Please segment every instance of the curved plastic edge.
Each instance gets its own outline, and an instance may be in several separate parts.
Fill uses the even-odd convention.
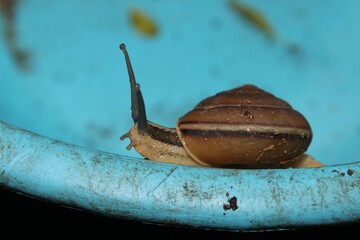
[[[58,141],[17,128],[0,121],[0,185],[5,188],[58,204],[116,218],[129,219],[160,224],[185,226],[194,228],[239,231],[249,231],[298,228],[308,226],[356,222],[360,220],[360,162],[307,169],[265,170],[249,170],[206,168],[184,166],[154,162],[88,149]]]

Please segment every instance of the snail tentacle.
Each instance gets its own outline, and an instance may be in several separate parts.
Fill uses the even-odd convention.
[[[146,111],[144,102],[142,94],[140,89],[140,85],[138,84],[135,85],[136,91],[136,99],[137,104],[138,104],[136,108],[138,112],[138,130],[143,134],[147,133],[148,121],[146,115]]]
[[[147,123],[146,112],[144,103],[141,91],[140,90],[140,86],[136,81],[129,55],[126,49],[126,45],[122,42],[119,46],[119,47],[123,52],[124,54],[128,72],[131,90],[131,104],[132,116],[134,123],[138,123],[138,126],[139,130],[142,134],[146,134],[147,130]]]

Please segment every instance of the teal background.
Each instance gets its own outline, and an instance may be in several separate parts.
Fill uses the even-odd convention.
[[[122,42],[127,44],[137,80],[141,85],[147,108],[148,119],[166,126],[175,126],[176,120],[207,96],[248,83],[254,84],[284,99],[307,117],[315,135],[308,152],[317,159],[327,164],[333,164],[359,161],[357,148],[360,144],[359,90],[360,60],[359,0],[302,1],[289,0],[267,1],[263,0],[243,1],[264,13],[278,35],[278,41],[272,42],[240,18],[229,6],[228,1],[183,1],[179,3],[167,1],[56,1],[35,0],[31,1],[20,1],[16,8],[16,22],[15,27],[19,47],[30,53],[29,70],[21,70],[12,58],[4,34],[0,35],[0,120],[63,141],[87,147],[128,156],[140,156],[134,151],[125,151],[128,140],[121,142],[118,138],[132,127],[129,84],[124,59],[117,45]],[[138,7],[153,17],[159,29],[159,34],[151,39],[139,35],[129,23],[128,13],[131,7]],[[294,54],[289,51],[288,45],[297,46],[298,51]],[[4,33],[5,25],[0,23],[0,31]],[[0,12],[2,23],[4,19]]]

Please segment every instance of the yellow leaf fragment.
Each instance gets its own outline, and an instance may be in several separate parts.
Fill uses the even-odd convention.
[[[271,40],[275,40],[275,33],[272,27],[269,22],[264,16],[264,15],[254,8],[249,6],[247,6],[235,0],[229,0],[230,7],[245,20],[254,27],[255,27]]]
[[[137,32],[142,35],[148,37],[152,37],[156,36],[158,32],[158,28],[157,25],[153,19],[148,15],[144,12],[138,9],[132,9],[129,14],[130,20],[132,25]]]

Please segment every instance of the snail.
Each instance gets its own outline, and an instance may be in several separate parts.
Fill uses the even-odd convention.
[[[323,165],[305,153],[312,141],[312,131],[310,125],[303,115],[295,110],[285,101],[253,85],[246,85],[227,91],[221,92],[202,101],[191,111],[180,118],[177,122],[176,128],[167,128],[147,120],[144,102],[140,87],[136,80],[125,44],[121,43],[119,47],[123,51],[128,71],[131,89],[131,109],[134,126],[119,139],[123,140],[129,138],[131,143],[126,147],[129,151],[133,146],[136,151],[149,160],[194,166],[232,168],[276,168],[299,167],[317,167]]]

